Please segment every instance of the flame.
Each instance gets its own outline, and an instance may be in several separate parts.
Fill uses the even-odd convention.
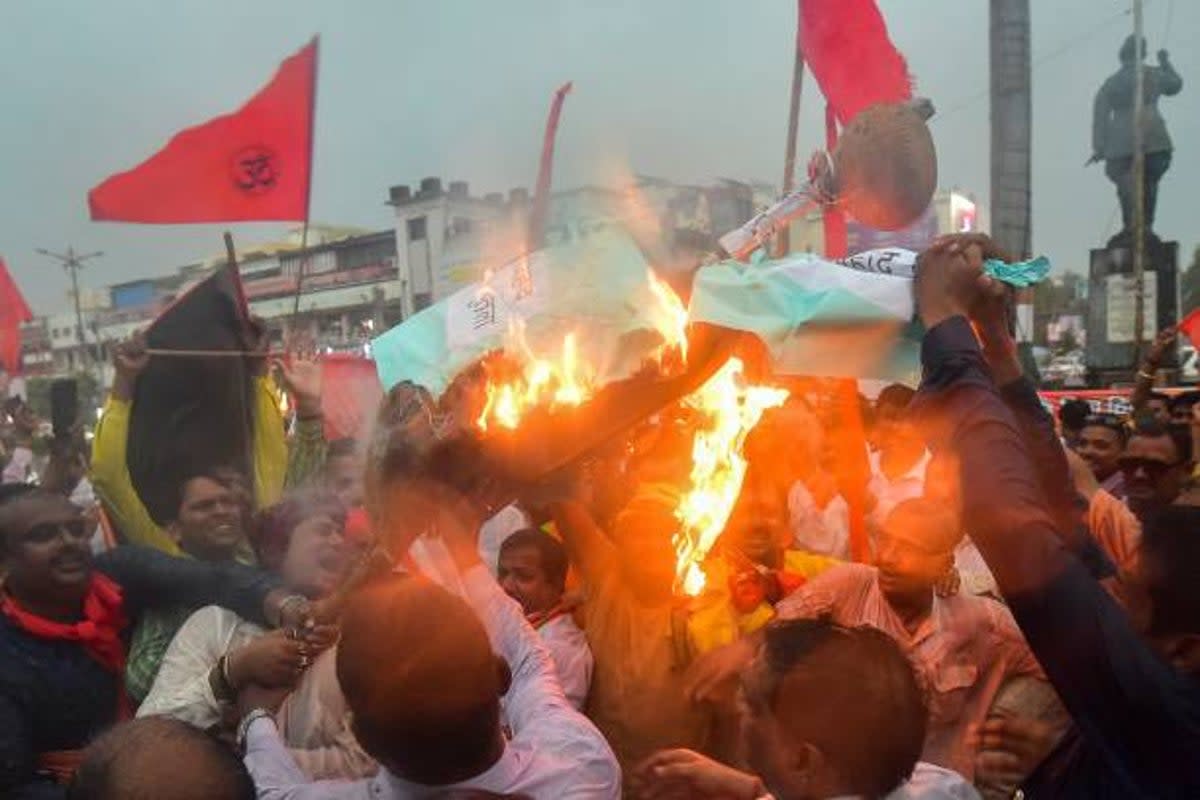
[[[555,359],[539,356],[532,352],[525,339],[523,323],[517,322],[510,329],[510,340],[513,346],[504,348],[512,374],[501,377],[499,381],[490,375],[485,388],[486,400],[476,425],[485,432],[493,425],[512,430],[518,428],[522,418],[529,409],[536,406],[555,408],[581,405],[595,391],[593,371],[579,356],[576,331],[566,334],[562,340],[561,351]]]
[[[556,352],[536,353],[527,340],[524,321],[516,317],[511,322],[502,354],[486,360],[487,376],[483,408],[476,420],[477,427],[484,433],[496,427],[515,431],[529,410],[536,407],[558,409],[580,406],[589,400],[599,388],[598,369],[580,350],[578,330],[565,333]],[[669,365],[682,364],[686,358],[687,309],[671,288],[647,269],[647,283],[652,301],[643,311],[651,326],[661,335],[663,342],[650,357],[664,371]]]
[[[649,287],[656,302],[649,310],[652,322],[663,337],[665,343],[660,353],[660,361],[671,349],[677,349],[682,363],[687,361],[687,337],[688,311],[678,296],[668,284],[658,278],[651,270],[647,274]]]
[[[739,358],[731,358],[699,389],[683,401],[697,412],[701,421],[693,442],[693,463],[688,488],[675,512],[681,528],[674,536],[677,588],[690,597],[699,595],[705,587],[706,579],[702,564],[723,530],[741,489],[747,466],[742,450],[746,437],[767,409],[782,405],[788,396],[786,390],[763,386],[748,385],[743,376],[744,365]]]

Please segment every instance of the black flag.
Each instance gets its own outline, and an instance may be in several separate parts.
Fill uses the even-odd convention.
[[[257,359],[250,356],[178,356],[154,355],[137,381],[129,431],[127,461],[132,483],[152,518],[163,526],[177,515],[178,483],[190,475],[216,468],[233,468],[248,478],[247,485],[252,485],[253,399],[253,376]],[[152,324],[146,335],[149,349],[253,352],[260,338],[255,325],[251,322],[236,265],[230,264],[213,273],[174,302]]]

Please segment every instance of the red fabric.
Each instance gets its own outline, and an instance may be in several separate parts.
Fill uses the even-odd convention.
[[[126,654],[120,634],[128,622],[124,612],[122,589],[105,575],[94,573],[83,606],[83,620],[76,623],[63,623],[47,619],[26,610],[7,592],[3,593],[0,609],[9,619],[26,632],[38,638],[79,642],[90,655],[110,672],[123,678]]]
[[[322,408],[325,436],[328,442],[343,438],[365,439],[370,425],[383,398],[383,390],[373,360],[350,355],[332,354],[322,358]]]
[[[1180,332],[1187,336],[1193,346],[1200,350],[1200,307],[1190,312],[1178,325]]]
[[[571,91],[573,84],[569,82],[559,87],[555,93],[546,123],[532,210],[530,217],[530,249],[537,249],[543,246],[545,229],[548,213],[554,151],[557,129],[566,94]]]
[[[805,58],[827,101],[833,108],[839,122],[845,125],[859,112],[876,103],[901,101],[911,98],[912,86],[906,62],[890,40],[884,20],[874,0],[799,0],[801,33]]]
[[[823,227],[825,242],[825,253],[827,257],[840,259],[848,256],[848,234],[845,214],[841,210],[840,205],[823,205]],[[826,150],[831,153],[835,150],[838,139],[838,125],[832,106],[826,105]]]
[[[109,178],[89,193],[91,219],[147,223],[190,223],[256,220],[303,221],[308,215],[317,57],[317,38],[284,62],[270,83],[235,112],[178,133],[165,147],[137,167]]]
[[[32,313],[2,258],[0,258],[0,366],[10,374],[20,373],[21,359],[21,340],[20,327],[22,323],[30,321],[33,317]]]

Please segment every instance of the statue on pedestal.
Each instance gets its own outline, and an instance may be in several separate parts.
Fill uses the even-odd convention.
[[[1182,89],[1182,79],[1171,64],[1166,50],[1158,50],[1158,67],[1144,65],[1146,42],[1130,35],[1120,49],[1121,68],[1107,79],[1094,98],[1093,154],[1087,164],[1105,161],[1105,173],[1116,185],[1121,208],[1123,228],[1113,241],[1132,237],[1134,193],[1133,170],[1134,96],[1136,69],[1144,70],[1144,89],[1142,123],[1142,141],[1145,165],[1144,175],[1145,223],[1147,235],[1153,231],[1158,184],[1170,165],[1173,146],[1157,104],[1159,97],[1177,95]]]

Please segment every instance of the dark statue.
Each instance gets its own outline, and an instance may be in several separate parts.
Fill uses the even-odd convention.
[[[1107,79],[1096,95],[1094,103],[1093,152],[1089,164],[1104,160],[1106,174],[1116,185],[1121,208],[1123,228],[1114,240],[1132,236],[1134,193],[1133,170],[1133,144],[1135,68],[1144,70],[1144,96],[1142,136],[1144,157],[1145,223],[1147,232],[1152,232],[1155,214],[1158,184],[1171,162],[1173,146],[1157,104],[1159,97],[1177,95],[1182,89],[1182,79],[1171,64],[1166,50],[1158,50],[1158,67],[1144,65],[1146,43],[1144,38],[1136,48],[1134,35],[1126,39],[1119,52],[1121,68]]]

